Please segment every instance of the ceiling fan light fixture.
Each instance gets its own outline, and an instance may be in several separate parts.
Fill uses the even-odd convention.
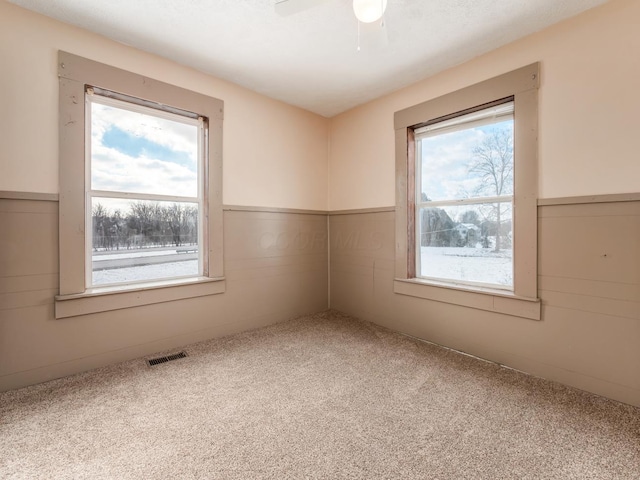
[[[382,18],[387,6],[387,0],[353,0],[353,8],[356,18],[363,23],[372,23]]]

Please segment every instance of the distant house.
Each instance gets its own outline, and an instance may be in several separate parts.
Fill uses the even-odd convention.
[[[481,233],[481,229],[477,225],[469,223],[460,223],[455,226],[456,231],[459,235],[461,242],[461,246],[467,246],[471,247],[475,246],[480,239]]]

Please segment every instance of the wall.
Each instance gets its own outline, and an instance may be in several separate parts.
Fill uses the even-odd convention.
[[[60,320],[53,319],[53,296],[58,290],[57,202],[0,198],[0,389],[12,388],[327,308],[327,224],[325,215],[259,211],[261,206],[323,210],[327,208],[326,160],[329,155],[330,210],[391,206],[394,202],[393,112],[534,61],[542,61],[540,100],[540,198],[639,192],[640,166],[633,144],[640,95],[635,89],[640,70],[636,55],[622,56],[616,52],[638,52],[640,43],[634,20],[640,16],[640,3],[618,0],[331,120],[331,153],[327,151],[328,121],[206,75],[0,2],[0,51],[4,62],[0,85],[1,109],[0,190],[57,193],[57,102],[56,51],[62,49],[221,98],[225,101],[224,203],[251,206],[247,211],[224,211],[227,290],[224,294]],[[539,208],[539,293],[543,303],[542,321],[538,322],[393,294],[394,212],[330,215],[331,251],[331,306],[369,320],[533,373],[640,406],[639,308],[640,288],[640,208],[636,202],[558,204],[551,201]]]
[[[327,180],[328,119],[267,98],[221,80],[19,8],[0,1],[0,57],[3,61],[0,89],[0,390],[31,384],[201,340],[263,325],[327,309],[327,215],[292,213],[290,209],[326,210]],[[223,154],[225,204],[248,206],[245,210],[227,209],[224,213],[224,252],[226,293],[57,320],[54,316],[54,295],[58,293],[58,178],[58,98],[57,53],[59,49],[219,98],[225,102]]]
[[[224,211],[226,293],[63,319],[54,319],[54,296],[58,290],[58,204],[54,201],[0,199],[0,328],[0,391],[40,382],[112,363],[142,356],[206,339],[262,326],[327,308],[327,226],[326,215],[241,211]]]
[[[617,0],[332,119],[329,167],[330,243],[330,295],[331,307],[406,333],[538,375],[631,404],[640,406],[640,201],[640,164],[636,142],[637,113],[640,109],[640,61],[639,1]],[[372,212],[377,207],[389,207],[396,203],[393,112],[540,60],[539,111],[538,295],[542,303],[542,321],[529,320],[393,293],[395,213],[387,208]]]
[[[331,307],[396,330],[540,376],[640,407],[640,244],[640,201],[541,206],[538,210],[539,224],[538,293],[542,303],[541,322],[392,293],[395,263],[394,243],[395,223],[394,212],[330,215],[331,287]]]
[[[331,148],[329,164],[329,210],[336,210],[388,206],[395,204],[393,112],[402,109],[537,61],[542,62],[539,95],[539,198],[635,192],[640,191],[640,163],[634,141],[640,104],[640,92],[638,88],[640,39],[636,22],[640,15],[640,2],[632,0],[616,0],[404,89],[333,118],[331,124]]]
[[[0,78],[0,128],[2,143],[0,150],[0,190],[58,193],[58,100],[57,51],[62,50],[218,98],[225,102],[224,138],[224,204],[326,210],[328,137],[328,120],[324,118],[257,94],[243,88],[150,54],[134,49],[81,29],[70,26],[0,1],[0,56],[3,62]]]

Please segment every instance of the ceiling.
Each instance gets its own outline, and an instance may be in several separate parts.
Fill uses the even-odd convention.
[[[388,42],[387,46],[369,45],[366,29],[362,31],[362,49],[358,51],[358,23],[353,13],[351,0],[326,0],[306,10],[285,17],[275,12],[275,0],[8,0],[15,4],[189,66],[271,97],[328,117],[408,85],[603,3],[608,0],[388,0],[384,28]]]

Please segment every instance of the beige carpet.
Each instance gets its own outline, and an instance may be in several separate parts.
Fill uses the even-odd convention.
[[[613,479],[640,479],[640,410],[417,341],[332,311],[282,323],[271,327],[186,347],[189,357],[150,368],[140,359],[0,395],[0,478],[48,479],[79,478],[138,479],[199,478],[204,479]]]

